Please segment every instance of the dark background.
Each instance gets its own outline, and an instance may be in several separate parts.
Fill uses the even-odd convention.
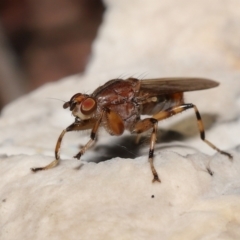
[[[5,0],[1,0],[0,3],[0,110],[6,104],[20,96],[33,90],[45,83],[58,80],[69,75],[83,72],[85,68],[91,53],[91,46],[93,41],[96,36],[98,28],[101,23],[104,10],[103,3],[99,0]]]

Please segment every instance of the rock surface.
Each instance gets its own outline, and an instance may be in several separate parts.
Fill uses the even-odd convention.
[[[7,106],[3,111],[0,121],[0,176],[0,240],[19,239],[183,239],[240,239],[240,102],[240,50],[238,40],[240,36],[239,1],[231,0],[227,2],[187,0],[175,1],[105,0],[107,9],[104,22],[93,47],[93,55],[86,73],[80,76],[73,76],[53,84],[49,84]],[[89,93],[109,79],[130,76],[144,78],[172,76],[196,76],[217,79],[221,84],[218,88],[186,94],[186,102],[192,102],[198,106],[206,127],[206,137],[220,148],[233,154],[233,161],[229,161],[227,157],[213,151],[200,140],[193,112],[189,111],[159,124],[160,129],[155,152],[155,165],[163,183],[151,183],[152,177],[147,159],[148,141],[144,137],[140,146],[134,145],[134,138],[127,134],[121,137],[111,137],[101,130],[97,146],[83,156],[81,164],[72,158],[82,144],[86,143],[89,138],[89,132],[67,134],[62,147],[61,156],[63,160],[56,168],[44,172],[32,173],[29,168],[46,165],[53,160],[55,143],[61,131],[73,121],[71,114],[62,108],[62,103],[48,98],[67,100],[77,92]],[[212,177],[206,170],[207,166],[214,172]]]

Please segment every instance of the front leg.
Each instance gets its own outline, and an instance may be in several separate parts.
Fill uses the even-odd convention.
[[[75,159],[76,157],[79,161],[81,157],[87,150],[88,149],[95,143],[96,138],[96,134],[99,128],[100,124],[101,123],[104,111],[103,110],[100,116],[96,122],[95,123],[93,127],[90,135],[90,140],[86,143],[88,144],[85,144],[79,152],[79,153],[74,156]]]
[[[55,160],[46,166],[42,167],[32,168],[30,169],[34,172],[38,172],[37,171],[50,169],[54,167],[58,164],[60,160],[60,156],[59,153],[62,141],[63,138],[66,132],[75,131],[85,130],[90,129],[94,126],[95,122],[95,120],[91,119],[90,120],[80,121],[76,121],[68,127],[62,131],[57,141],[55,149]]]
[[[96,122],[91,132],[90,139],[87,143],[75,157],[74,155],[75,158],[80,159],[81,157],[86,151],[88,149],[94,144],[97,132],[101,122],[103,121],[103,125],[105,125],[106,130],[112,135],[120,135],[123,133],[124,129],[124,125],[123,121],[119,115],[119,114],[107,108],[104,108],[102,111],[100,116]]]

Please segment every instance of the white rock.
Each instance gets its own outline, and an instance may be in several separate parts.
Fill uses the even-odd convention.
[[[240,239],[240,149],[239,145],[240,127],[240,94],[239,45],[237,40],[240,36],[239,19],[240,2],[236,0],[231,0],[226,3],[215,0],[191,1],[187,0],[175,1],[141,1],[105,0],[107,7],[103,23],[93,49],[93,55],[85,75],[73,76],[56,83],[46,85],[34,92],[17,100],[5,108],[0,119],[0,176],[0,239],[127,239]],[[132,143],[134,139],[127,134],[121,137],[111,137],[102,130],[99,136],[99,140],[95,148],[84,155],[81,163],[71,158],[79,150],[79,145],[88,142],[89,132],[66,134],[62,148],[61,155],[63,160],[60,165],[51,170],[35,173],[30,172],[31,167],[44,166],[53,160],[56,141],[61,131],[73,121],[71,114],[62,108],[62,103],[48,98],[67,100],[77,92],[89,93],[106,81],[120,76],[129,77],[199,76],[215,79],[221,83],[220,87],[211,90],[188,93],[185,101],[196,103],[206,125],[206,137],[220,148],[233,154],[233,162],[229,161],[227,157],[217,153],[200,140],[193,110],[159,123],[159,138],[155,150],[155,166],[163,183],[151,183],[152,176],[147,159],[148,149],[148,142],[137,147]],[[160,143],[164,140],[173,139],[176,135],[175,143]],[[97,164],[90,161],[102,159],[107,160]],[[212,177],[206,170],[207,166],[214,172]]]

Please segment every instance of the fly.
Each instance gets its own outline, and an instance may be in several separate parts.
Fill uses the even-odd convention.
[[[114,79],[107,82],[98,88],[90,95],[79,93],[75,94],[68,102],[64,103],[63,108],[69,108],[76,120],[72,124],[62,131],[57,141],[55,149],[55,160],[46,166],[30,169],[34,172],[49,169],[55,167],[60,162],[60,155],[59,153],[62,140],[64,136],[67,132],[91,129],[90,139],[74,157],[78,159],[94,144],[99,128],[103,127],[110,135],[121,136],[126,129],[132,134],[140,134],[152,129],[148,158],[153,176],[153,182],[157,181],[161,182],[153,163],[154,149],[158,127],[158,121],[165,119],[189,109],[193,109],[195,112],[197,123],[201,139],[212,148],[231,159],[233,155],[221,150],[205,138],[205,134],[203,122],[200,114],[196,106],[191,103],[185,103],[183,98],[184,92],[191,91],[208,89],[216,87],[220,84],[212,80],[200,78],[170,78],[148,79],[141,80],[134,78],[129,78],[125,80],[119,79]],[[141,115],[149,115],[150,117],[141,120]],[[211,173],[210,169],[207,170]]]

